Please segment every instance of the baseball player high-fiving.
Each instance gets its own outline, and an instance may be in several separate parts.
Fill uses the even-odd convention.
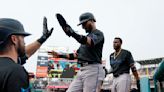
[[[68,92],[99,92],[102,82],[105,76],[105,72],[101,63],[102,53],[103,46],[104,42],[104,36],[102,32],[96,28],[95,21],[96,23],[96,21],[92,13],[87,12],[82,14],[79,19],[80,23],[77,25],[82,25],[82,28],[88,33],[86,36],[77,34],[71,27],[71,26],[67,24],[67,23],[61,14],[56,14],[56,16],[60,25],[66,34],[67,36],[72,37],[81,44],[81,45],[77,51],[77,53],[69,53],[61,54],[54,52],[51,53],[56,57],[71,59],[77,59],[79,65],[80,63],[81,67],[76,77],[70,85],[67,91]]]

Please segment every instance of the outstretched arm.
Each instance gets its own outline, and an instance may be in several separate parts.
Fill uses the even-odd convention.
[[[71,60],[77,59],[77,53],[66,53],[60,54],[54,51],[50,51],[52,52],[47,52],[55,58],[63,58]]]
[[[26,49],[25,47],[26,54],[28,58],[32,56],[41,46],[42,44],[37,41],[34,41],[34,42],[26,46]]]
[[[70,32],[70,35],[80,43],[83,44],[88,44],[86,45],[92,46],[93,44],[93,42],[91,38],[87,36],[82,35],[75,33],[75,31],[68,25],[65,30],[65,31]]]
[[[49,38],[53,31],[53,29],[52,27],[49,31],[47,25],[47,19],[48,18],[44,17],[43,22],[43,33],[41,37],[36,41],[28,45],[27,44],[25,51],[26,49],[26,54],[28,58],[32,56],[40,47],[45,41]]]
[[[75,32],[70,26],[71,25],[68,25],[64,17],[60,14],[56,14],[57,19],[64,32],[66,33],[66,35],[70,37],[71,36],[76,39],[79,43],[83,44],[87,44],[91,46],[92,44],[93,43],[91,38],[86,36],[80,35],[76,33]]]
[[[43,33],[41,37],[37,40],[30,44],[25,47],[25,52],[26,52],[24,56],[20,57],[19,58],[19,62],[18,60],[19,64],[21,64],[22,65],[26,63],[26,60],[34,54],[46,40],[49,38],[53,31],[53,28],[50,29],[52,30],[48,30],[47,25],[47,19],[48,18],[44,17],[43,22]]]

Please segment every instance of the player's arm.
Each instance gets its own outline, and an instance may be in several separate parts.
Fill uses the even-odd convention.
[[[134,64],[129,65],[131,66],[131,69],[134,76],[136,80],[136,84],[139,92],[140,92],[140,79],[136,68]]]
[[[140,91],[140,80],[136,67],[134,63],[136,62],[134,60],[131,53],[129,52],[127,56],[128,59],[127,59],[129,62],[130,67],[133,74],[136,80],[137,87]]]
[[[79,43],[84,44],[92,45],[91,44],[92,41],[90,37],[85,36],[77,34],[67,23],[66,27],[63,28],[63,29],[67,36],[68,34],[69,38],[71,36],[76,39]]]
[[[136,65],[135,67],[135,62],[131,53],[132,52],[127,51],[127,60],[131,69],[131,70],[133,74],[137,81],[138,79],[139,81],[139,76],[137,72]]]
[[[94,43],[96,42],[94,40],[97,39],[96,40],[100,38],[93,36],[93,37],[95,37],[93,40],[92,38],[92,36],[86,36],[80,35],[75,32],[70,26],[71,25],[68,25],[66,21],[62,15],[60,14],[56,14],[56,16],[58,20],[59,23],[66,34],[66,35],[70,37],[71,36],[76,39],[79,43],[84,44],[86,44],[90,46],[93,46],[98,42]]]
[[[26,49],[26,54],[28,58],[34,54],[40,47],[50,36],[52,34],[53,28],[50,29],[52,30],[48,30],[47,23],[47,19],[48,18],[44,17],[43,22],[43,33],[41,37],[36,41],[26,46],[25,51]]]
[[[75,39],[80,43],[82,44],[86,44],[90,46],[93,46],[100,42],[100,41],[104,39],[103,33],[96,33],[89,36],[86,36],[78,34],[68,25],[66,28],[67,29],[63,29],[67,32],[65,33],[69,33],[69,36],[71,36]]]
[[[139,76],[135,65],[133,64],[130,65],[131,69],[131,70],[136,80],[139,80]]]
[[[26,60],[34,54],[46,40],[49,38],[53,31],[53,28],[50,29],[52,30],[48,30],[47,25],[47,19],[48,18],[44,17],[43,22],[43,33],[41,37],[37,40],[30,44],[25,47],[25,52],[26,52],[24,56],[20,57],[19,58],[19,62],[18,60],[19,64],[21,64],[22,65],[26,63]]]
[[[130,67],[133,74],[136,80],[136,84],[139,91],[140,92],[140,80],[136,67],[134,63],[134,60],[131,54],[132,53],[129,53]]]
[[[77,59],[77,53],[64,53],[60,54],[54,51],[50,51],[52,52],[47,52],[55,58],[63,58],[71,60]]]
[[[26,52],[26,54],[28,58],[32,56],[40,47],[42,44],[37,41],[34,41],[34,42],[26,46],[25,50]]]

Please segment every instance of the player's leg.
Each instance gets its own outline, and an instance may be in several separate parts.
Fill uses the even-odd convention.
[[[78,72],[76,77],[70,85],[67,91],[65,92],[83,92],[83,86],[82,77],[81,76],[82,72],[79,70],[79,72]]]
[[[117,92],[130,92],[131,84],[131,78],[129,74],[123,74],[119,76],[117,88]]]
[[[117,92],[116,88],[117,84],[117,78],[113,78],[111,90],[111,92]]]
[[[102,82],[105,77],[105,72],[101,65],[99,64],[95,65],[93,65],[87,66],[85,72],[85,76],[83,76],[84,78],[83,92],[98,92],[100,90],[102,83]]]

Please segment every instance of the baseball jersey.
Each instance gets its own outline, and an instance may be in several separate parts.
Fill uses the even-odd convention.
[[[29,89],[29,83],[28,74],[24,68],[20,65],[15,63],[11,58],[5,57],[0,57],[0,92],[18,92],[25,91],[26,89],[26,92],[28,92],[27,89],[28,91]]]
[[[93,46],[90,46],[86,44],[81,44],[81,45],[77,51],[78,55],[78,62],[82,61],[91,62],[89,63],[94,62],[101,63],[102,53],[103,46],[104,42],[104,37],[103,33],[99,30],[95,29],[97,30],[93,31],[86,36],[89,37],[90,37],[93,43]]]
[[[110,64],[113,70],[113,74],[114,76],[117,75],[124,73],[129,73],[130,71],[130,65],[134,63],[133,57],[132,56],[130,52],[126,50],[122,49],[121,50],[121,51],[119,55],[115,58],[114,59],[114,54],[113,52],[110,56]]]

